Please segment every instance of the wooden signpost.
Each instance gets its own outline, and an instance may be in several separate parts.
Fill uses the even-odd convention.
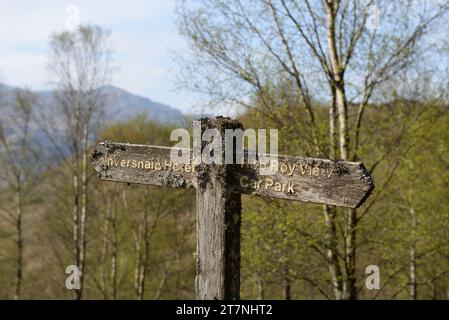
[[[258,161],[253,164],[224,164],[225,155],[223,147],[221,158],[223,164],[200,164],[172,162],[170,158],[171,147],[165,147],[109,142],[103,142],[98,144],[92,156],[93,165],[100,178],[104,180],[179,188],[196,188],[197,208],[197,273],[195,286],[197,299],[239,299],[240,285],[240,242],[241,194],[251,194],[267,197],[356,208],[364,202],[374,188],[373,180],[362,163],[286,156],[278,156],[276,160],[269,163]],[[201,131],[208,129],[218,129],[223,136],[226,129],[240,129],[242,124],[228,118],[218,117],[213,119],[201,118]],[[271,171],[266,172],[267,166],[271,166]]]

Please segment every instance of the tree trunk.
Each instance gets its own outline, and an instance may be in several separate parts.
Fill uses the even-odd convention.
[[[328,261],[327,261],[333,287],[335,299],[339,300],[343,299],[343,288],[342,275],[339,261],[338,257],[337,238],[335,219],[336,212],[336,208],[324,204],[323,208],[325,219],[326,234],[325,237],[326,254]]]
[[[103,295],[103,297],[106,301],[108,298],[108,288],[107,290],[108,284],[106,271],[107,263],[106,263],[109,250],[109,227],[111,216],[111,200],[109,196],[107,199],[107,212],[104,218],[103,229],[103,238],[101,254],[101,274],[102,288],[101,288]]]
[[[337,156],[336,135],[335,137],[336,132],[335,127],[336,129],[336,122],[335,124],[336,116],[336,94],[334,86],[330,85],[331,97],[332,97],[331,102],[331,104],[329,108],[329,146],[330,144],[329,153],[329,158],[332,160],[336,160]]]
[[[344,87],[343,80],[339,75],[334,79],[337,83],[336,90],[336,96],[338,115],[339,132],[340,154],[340,160],[348,160],[349,154],[348,156],[349,150],[349,132],[347,127],[348,119],[347,108],[347,104]]]
[[[326,241],[325,241],[327,261],[333,287],[335,299],[339,300],[343,299],[343,281],[338,252],[338,242],[336,226],[336,212],[337,208],[329,205],[323,205],[323,211],[325,219],[326,236],[325,234]],[[331,160],[335,160],[337,157],[336,132],[335,128],[336,126],[335,119],[336,121],[336,92],[335,87],[331,83],[329,87],[331,94],[331,103],[329,109],[329,156]]]
[[[356,230],[357,218],[355,209],[348,209],[347,213],[346,228],[346,252],[345,256],[346,264],[346,272],[347,280],[346,291],[346,298],[354,300],[357,299],[358,293],[356,282],[357,278],[356,277]]]
[[[181,255],[181,248],[182,250],[181,244],[179,240],[179,221],[178,212],[176,209],[174,213],[175,228],[175,232],[173,236],[174,237],[175,251],[175,300],[179,300],[180,282],[180,277],[181,267],[180,263]]]
[[[417,287],[416,268],[416,261],[415,248],[413,244],[410,250],[410,299],[412,300],[416,300],[417,298]]]
[[[410,251],[410,265],[409,269],[410,275],[409,274],[410,280],[410,299],[412,300],[416,300],[417,298],[417,277],[416,272],[417,268],[416,257],[416,236],[415,238],[416,230],[416,226],[417,226],[415,210],[412,208],[409,209],[411,215],[412,223],[412,241]]]
[[[168,270],[167,271],[168,267],[166,267],[164,271],[161,279],[159,283],[158,288],[155,294],[154,299],[155,300],[159,300],[161,296],[162,292],[162,290],[166,282]]]
[[[141,225],[140,224],[136,237],[135,249],[136,251],[136,258],[134,274],[134,283],[135,299],[139,301],[140,293],[140,288],[139,290],[140,283],[141,267],[142,251],[141,247],[142,245],[141,241],[142,235],[142,230],[143,226]]]
[[[139,231],[138,258],[136,263],[135,286],[135,292],[137,300],[143,300],[144,296],[145,281],[148,259],[149,250],[148,235],[148,208],[144,207],[142,222]]]
[[[22,278],[23,270],[23,248],[22,225],[22,218],[23,214],[22,197],[22,191],[20,179],[20,175],[18,178],[18,186],[16,191],[17,217],[16,225],[17,231],[17,250],[18,248],[17,259],[16,282],[14,298],[16,300],[20,299],[21,295]]]
[[[112,211],[111,224],[112,230],[111,235],[112,239],[111,248],[111,298],[114,300],[118,299],[117,298],[117,262],[118,256],[117,233],[117,209],[115,205],[113,212]]]
[[[88,125],[86,122],[83,126],[82,139],[82,164],[81,187],[81,211],[79,225],[79,258],[80,280],[79,298],[81,300],[84,288],[85,268],[86,246],[86,225],[87,213],[88,191],[87,189],[88,185],[87,177],[88,159]]]
[[[291,300],[291,280],[287,277],[286,277],[283,282],[283,299],[286,300]]]
[[[260,300],[264,300],[265,298],[265,287],[264,280],[259,276],[261,275],[257,275],[256,286],[257,284],[257,299]]]
[[[78,165],[78,161],[77,150],[73,157],[73,169],[72,167],[73,173],[72,181],[73,189],[73,195],[72,199],[73,203],[73,234],[74,250],[76,266],[79,268],[80,264],[80,258],[79,260],[80,255],[79,232],[79,184]],[[80,290],[75,290],[75,298],[79,301],[81,298],[81,294]]]
[[[338,112],[338,127],[340,160],[348,160],[349,156],[349,137],[348,122],[347,101],[345,92],[344,75],[344,67],[341,62],[338,53],[335,30],[336,17],[339,6],[339,1],[326,1],[327,25],[327,34],[329,55],[332,71],[331,88],[331,95],[333,99],[335,93],[336,108]],[[357,218],[355,209],[348,209],[345,224],[345,262],[346,280],[344,288],[345,292],[345,298],[352,299],[357,299],[356,274],[356,230]]]

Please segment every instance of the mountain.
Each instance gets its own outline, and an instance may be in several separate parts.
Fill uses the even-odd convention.
[[[168,105],[153,101],[148,98],[133,94],[120,88],[109,85],[103,88],[104,92],[110,97],[109,101],[107,105],[107,110],[113,120],[120,121],[126,120],[138,114],[147,113],[149,118],[159,123],[168,124],[182,124],[185,120],[184,114],[179,110]]]
[[[181,125],[185,123],[185,116],[180,110],[165,104],[153,101],[148,98],[133,94],[125,90],[111,85],[108,85],[102,88],[108,96],[106,107],[107,112],[110,118],[110,122],[121,121],[125,121],[139,114],[147,113],[150,119],[162,124],[177,125]],[[45,106],[52,103],[52,91],[34,91],[35,94],[41,105]],[[14,92],[17,88],[4,84],[0,84],[0,97],[3,97],[3,101],[12,100]],[[47,110],[41,110],[44,112]]]

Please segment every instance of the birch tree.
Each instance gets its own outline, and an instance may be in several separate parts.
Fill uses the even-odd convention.
[[[4,219],[10,223],[14,228],[15,256],[14,260],[15,270],[14,292],[13,299],[20,299],[22,296],[22,292],[24,273],[24,218],[26,207],[30,204],[33,195],[32,192],[38,172],[38,166],[36,163],[35,151],[36,143],[34,146],[31,131],[33,111],[33,105],[35,102],[35,98],[30,91],[18,89],[14,91],[12,100],[2,112],[2,117],[0,120],[0,179],[7,186],[1,185],[2,188],[6,187],[7,192],[3,196],[0,206],[0,212],[4,213]]]
[[[89,205],[88,191],[89,179],[89,144],[97,132],[99,124],[105,111],[106,95],[103,88],[110,80],[112,72],[111,63],[111,54],[108,33],[99,27],[89,26],[81,26],[72,32],[55,33],[51,38],[50,49],[49,70],[54,81],[56,91],[54,96],[55,106],[53,116],[46,120],[46,125],[51,128],[49,138],[53,141],[70,172],[72,189],[71,195],[73,228],[73,252],[74,262],[80,270],[80,289],[75,291],[77,300],[82,298],[84,287],[86,256],[86,235]],[[68,150],[64,150],[64,146],[68,146]],[[62,137],[59,141],[57,137]]]
[[[261,112],[272,119],[278,126],[295,128],[293,138],[309,142],[312,156],[356,161],[361,157],[364,115],[370,103],[381,100],[379,92],[397,82],[399,73],[412,67],[422,57],[422,48],[432,43],[431,32],[447,24],[448,3],[431,1],[386,1],[325,0],[321,1],[269,0],[234,0],[230,1],[180,1],[178,8],[179,31],[188,40],[190,52],[179,57],[184,72],[179,79],[182,86],[205,95],[212,106],[252,108],[256,99]],[[324,249],[335,299],[356,299],[358,295],[357,274],[357,230],[360,217],[356,209],[342,211],[330,206],[323,206],[326,231]],[[285,93],[290,99],[285,113],[278,112],[279,100],[275,93],[280,84],[287,84],[290,89]],[[316,101],[325,102],[328,106],[328,117],[325,121],[316,116],[318,112]],[[306,124],[300,127],[293,122],[290,110],[300,110]],[[340,238],[336,218],[338,213],[345,217]],[[378,163],[384,160],[388,154],[381,154],[370,170],[374,171]]]

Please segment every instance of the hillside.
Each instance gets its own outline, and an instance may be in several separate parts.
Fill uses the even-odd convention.
[[[109,97],[106,108],[107,112],[112,122],[121,121],[126,121],[135,116],[146,112],[151,120],[161,124],[183,124],[185,117],[181,111],[171,106],[157,102],[145,97],[133,94],[120,88],[110,85],[103,87]],[[42,107],[49,107],[52,102],[52,91],[34,91],[35,94]],[[10,101],[16,88],[5,84],[0,84],[0,91],[4,101]],[[39,110],[44,113],[48,110]]]

